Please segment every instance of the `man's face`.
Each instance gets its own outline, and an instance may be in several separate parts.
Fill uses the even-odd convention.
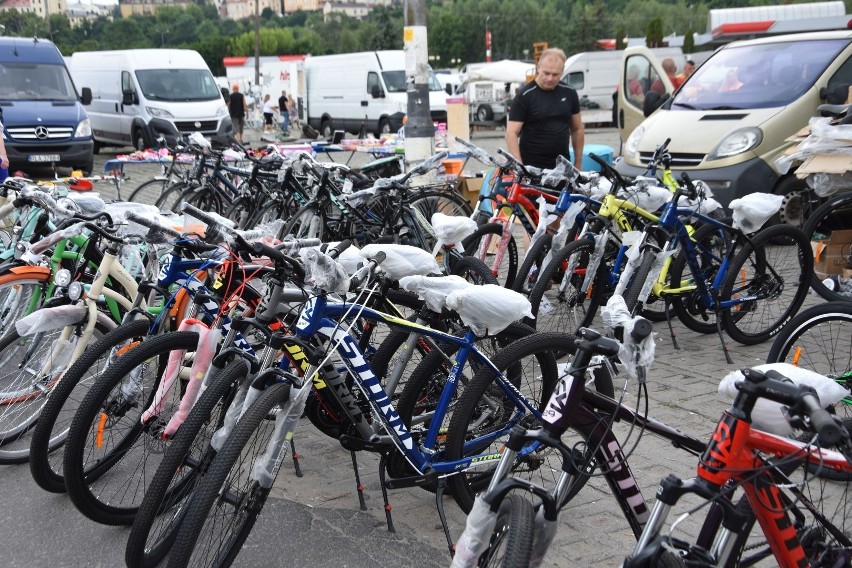
[[[684,74],[688,76],[689,75],[691,75],[695,68],[694,64],[687,63],[684,67]]]
[[[555,89],[562,76],[564,69],[564,63],[556,56],[549,56],[539,60],[536,81],[537,85],[544,90],[551,90]]]

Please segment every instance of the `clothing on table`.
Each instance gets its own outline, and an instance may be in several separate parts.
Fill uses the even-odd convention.
[[[522,160],[525,165],[542,168],[555,168],[558,155],[568,157],[570,152],[570,135],[573,115],[580,113],[579,97],[574,89],[560,83],[551,91],[542,90],[534,81],[524,86],[514,100],[508,120],[524,123],[520,135],[519,144]]]

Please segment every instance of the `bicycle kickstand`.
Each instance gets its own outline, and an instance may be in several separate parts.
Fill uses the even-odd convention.
[[[300,478],[303,477],[303,473],[300,467],[299,461],[300,457],[295,448],[294,439],[291,437],[290,442],[291,452],[294,465],[295,475]]]
[[[447,487],[447,483],[444,478],[440,478],[435,492],[437,508],[439,516],[447,542],[450,555],[452,557],[454,556],[455,548],[449,529],[444,508],[443,499]]]
[[[391,512],[392,507],[389,502],[386,483],[386,471],[388,455],[387,452],[382,452],[379,464],[379,477],[387,523],[388,527],[388,532],[395,533],[395,528],[393,524]]]
[[[364,492],[364,487],[361,483],[359,471],[357,462],[356,453],[354,450],[350,450],[353,465],[354,473],[355,471],[356,488],[359,500],[360,510],[364,511],[368,510],[365,503]]]
[[[671,308],[671,304],[670,300],[667,295],[665,298],[665,312],[667,324],[670,332],[670,336],[672,341],[672,345],[675,350],[680,350],[672,324]]]
[[[720,314],[717,310],[716,317],[716,321],[717,333],[720,339],[722,346],[723,351],[725,355],[727,364],[734,364],[734,362],[727,347],[722,329],[721,318]]]

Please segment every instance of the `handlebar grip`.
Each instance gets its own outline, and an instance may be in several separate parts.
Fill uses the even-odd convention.
[[[638,318],[635,322],[630,335],[637,344],[649,336],[650,336],[653,331],[653,326],[649,321],[643,318]]]
[[[820,405],[818,397],[814,393],[808,392],[804,392],[801,397],[802,403],[810,419],[812,427],[816,432],[821,443],[826,446],[831,447],[835,446],[843,439],[846,434],[842,426],[838,424],[834,417],[824,409]]]
[[[596,154],[590,152],[588,155],[590,159],[591,159],[597,163],[604,169],[609,169],[609,163],[605,160]]]
[[[342,253],[352,245],[351,239],[345,239],[328,250],[323,250],[321,247],[321,251],[333,258],[339,258]]]
[[[322,242],[319,238],[303,238],[301,239],[285,240],[275,246],[275,248],[281,251],[287,250],[288,251],[293,251],[305,248],[321,246]]]
[[[182,213],[187,213],[212,226],[217,226],[221,225],[220,221],[201,210],[186,202],[182,204]]]
[[[250,250],[257,254],[268,257],[273,260],[276,264],[287,264],[293,271],[299,280],[303,281],[305,277],[305,270],[301,263],[283,253],[275,247],[270,246],[258,241],[259,242],[245,243]]]
[[[139,215],[129,210],[125,215],[126,219],[144,226],[156,231],[160,231],[175,238],[181,238],[182,234],[176,230],[164,226],[145,217]]]

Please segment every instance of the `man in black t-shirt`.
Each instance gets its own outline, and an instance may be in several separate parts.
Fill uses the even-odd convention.
[[[281,123],[280,125],[285,134],[289,131],[289,110],[288,99],[286,95],[286,91],[282,91],[282,95],[278,98],[278,106],[281,119]]]
[[[243,143],[243,133],[245,120],[248,110],[247,102],[244,95],[240,93],[238,84],[233,84],[229,104],[229,113],[231,117],[235,136],[238,142]]]
[[[539,58],[535,80],[523,86],[520,92],[514,99],[511,107],[506,130],[506,143],[509,152],[526,165],[542,168],[553,168],[559,155],[569,156],[569,147],[574,149],[574,165],[579,169],[582,164],[584,140],[584,129],[580,113],[579,98],[576,91],[560,82],[564,70],[565,54],[560,48],[548,48]]]

